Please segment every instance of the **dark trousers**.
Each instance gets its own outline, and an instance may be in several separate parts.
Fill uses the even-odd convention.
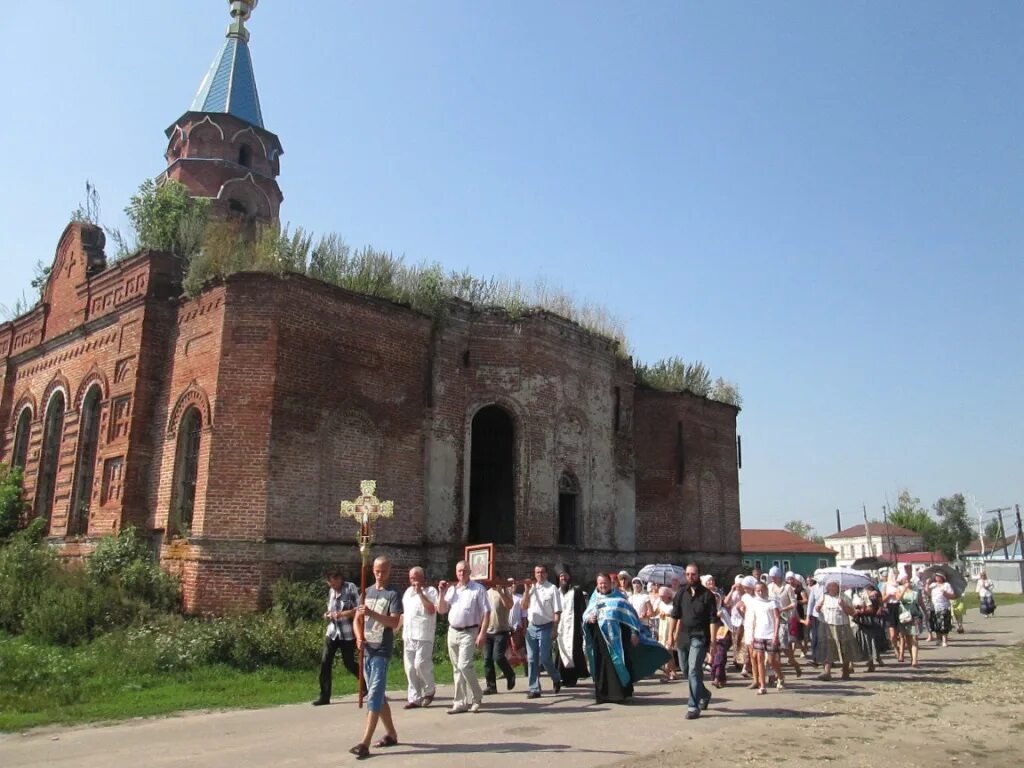
[[[325,637],[322,653],[319,678],[320,690],[320,699],[326,701],[331,698],[333,665],[336,654],[340,649],[344,666],[353,676],[358,677],[358,668],[355,658],[355,641],[338,638],[332,639]]]
[[[510,633],[506,632],[486,635],[486,641],[484,649],[484,660],[486,684],[487,688],[496,688],[496,664],[501,670],[506,680],[511,680],[515,675],[513,668],[506,659],[506,654]]]

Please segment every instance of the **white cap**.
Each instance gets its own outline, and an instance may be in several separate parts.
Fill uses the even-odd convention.
[[[754,588],[759,583],[757,579],[751,575],[747,575],[742,581],[742,585],[747,588]]]
[[[787,571],[785,575],[785,579],[788,580],[796,577],[793,571]]]
[[[782,569],[778,566],[772,566],[769,571],[769,577],[772,578],[781,577],[783,573]]]
[[[743,582],[744,577],[739,574],[735,576],[734,581],[734,585],[741,585]]]

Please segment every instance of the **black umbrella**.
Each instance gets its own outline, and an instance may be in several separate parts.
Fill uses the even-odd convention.
[[[920,573],[924,579],[930,578],[937,574],[942,574],[953,589],[957,597],[962,596],[967,586],[967,580],[962,574],[951,566],[945,564],[931,565]]]
[[[870,571],[875,571],[883,568],[892,566],[893,562],[877,556],[870,556],[857,559],[849,566],[855,570]]]

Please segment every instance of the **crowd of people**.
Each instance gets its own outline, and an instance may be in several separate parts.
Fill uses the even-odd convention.
[[[726,687],[731,672],[759,695],[786,688],[787,671],[800,678],[808,665],[817,668],[819,680],[849,679],[858,663],[871,673],[891,651],[896,661],[918,667],[921,641],[947,646],[951,632],[962,632],[963,602],[940,572],[928,577],[895,571],[857,590],[849,589],[832,574],[819,572],[817,579],[779,569],[736,576],[726,592],[692,562],[667,584],[647,583],[624,572],[596,575],[593,592],[586,591],[565,567],[557,567],[557,583],[550,582],[546,566],[536,565],[530,580],[494,579],[486,584],[471,579],[466,562],[456,564],[454,581],[429,585],[422,567],[411,568],[404,594],[390,586],[391,561],[381,556],[373,564],[374,583],[361,602],[358,590],[337,571],[328,572],[329,595],[317,706],[330,702],[333,660],[340,650],[346,670],[357,675],[356,651],[361,649],[367,717],[363,738],[350,751],[360,759],[368,756],[376,726],[382,722],[385,732],[373,747],[395,746],[399,739],[384,690],[397,632],[401,631],[407,687],[405,709],[429,708],[436,694],[433,655],[438,615],[447,617],[446,647],[453,671],[454,693],[448,715],[479,712],[487,695],[498,693],[499,672],[507,692],[517,686],[516,666],[525,663],[527,699],[545,695],[540,672],[546,673],[551,694],[590,678],[596,702],[629,702],[636,682],[655,675],[666,683],[685,675],[690,685],[685,719],[698,719],[713,697],[703,681],[707,672],[714,688]],[[983,616],[995,611],[992,584],[983,573],[977,584]],[[482,686],[474,666],[477,651],[483,651],[484,679]]]

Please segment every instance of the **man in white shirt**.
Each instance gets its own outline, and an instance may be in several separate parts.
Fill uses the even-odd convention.
[[[408,577],[410,585],[402,597],[403,611],[401,628],[403,637],[403,658],[408,684],[406,709],[430,706],[436,691],[432,658],[436,625],[437,590],[425,583],[424,569],[418,566],[410,569]]]
[[[561,598],[557,587],[548,581],[546,567],[538,564],[534,569],[535,583],[527,582],[526,589],[520,606],[525,613],[528,623],[526,636],[527,646],[529,689],[528,698],[539,698],[541,694],[539,678],[540,666],[544,667],[552,681],[555,693],[559,693],[561,686],[561,679],[552,655],[552,642],[556,633],[562,610]]]
[[[455,567],[457,582],[451,586],[447,581],[441,581],[438,586],[439,595],[437,613],[448,614],[449,626],[447,640],[449,656],[452,664],[455,689],[453,704],[447,714],[455,714],[479,711],[483,695],[474,667],[475,648],[483,648],[486,641],[486,631],[490,618],[490,608],[485,589],[482,585],[469,579],[469,567],[465,561],[459,561]]]

